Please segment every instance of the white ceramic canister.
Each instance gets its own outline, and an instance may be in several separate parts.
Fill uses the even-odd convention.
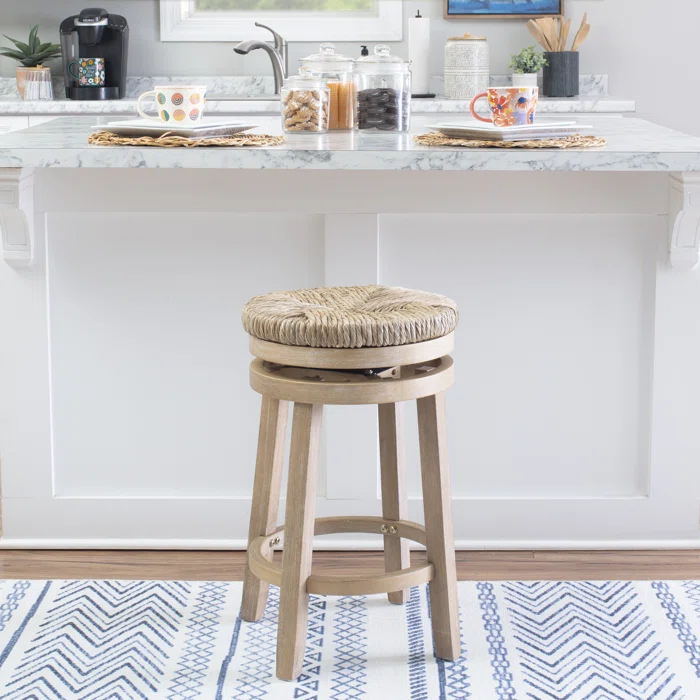
[[[444,85],[445,95],[448,99],[471,99],[477,94],[486,90],[489,86],[489,69],[490,55],[488,43],[486,37],[474,36],[466,33],[463,37],[448,38],[445,49]]]

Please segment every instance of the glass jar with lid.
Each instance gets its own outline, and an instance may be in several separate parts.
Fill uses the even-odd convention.
[[[407,132],[410,126],[411,75],[410,62],[391,55],[389,46],[379,45],[374,48],[374,55],[361,57],[354,62],[356,98],[356,128],[362,131],[393,132]]]
[[[354,124],[354,96],[353,73],[353,59],[336,53],[335,46],[331,43],[325,43],[320,46],[320,52],[299,60],[301,67],[306,69],[315,77],[323,79],[328,86],[330,94],[329,130],[336,130],[352,129]]]
[[[324,80],[310,74],[307,70],[302,68],[298,75],[291,76],[284,81],[281,91],[282,126],[284,133],[324,133],[328,131],[329,121],[329,113],[330,91]]]

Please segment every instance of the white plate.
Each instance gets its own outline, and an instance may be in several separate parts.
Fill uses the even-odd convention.
[[[469,138],[504,141],[534,139],[542,139],[569,135],[594,128],[590,125],[580,124],[573,122],[545,122],[537,124],[521,125],[506,127],[498,127],[491,124],[477,124],[471,122],[467,123],[444,123],[428,125],[428,127],[439,132],[448,137]]]
[[[496,132],[526,130],[540,130],[552,127],[567,127],[576,126],[577,122],[572,120],[566,121],[538,121],[537,123],[522,125],[517,125],[506,127],[498,127],[491,123],[482,123],[475,121],[443,122],[436,124],[430,125],[431,128],[438,128],[442,127],[479,130]]]
[[[253,124],[247,124],[240,120],[203,120],[197,124],[176,124],[168,125],[144,119],[136,119],[110,122],[106,124],[96,125],[91,128],[95,131],[106,131],[123,136],[151,136],[158,137],[166,133],[172,133],[191,138],[200,138],[230,135],[247,131],[258,126]]]

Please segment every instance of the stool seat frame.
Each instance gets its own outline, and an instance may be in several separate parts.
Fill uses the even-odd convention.
[[[412,345],[379,348],[333,349],[286,346],[250,337],[250,350],[255,356],[250,368],[251,387],[263,396],[241,615],[242,619],[255,623],[263,617],[270,583],[281,587],[277,644],[277,678],[293,681],[301,673],[305,648],[309,594],[336,595],[387,594],[391,603],[404,604],[412,586],[429,584],[435,656],[452,661],[460,657],[460,635],[446,433],[444,392],[454,381],[454,364],[449,354],[455,343],[451,335]],[[314,517],[322,411],[325,404],[378,404],[382,500],[382,517]],[[385,574],[376,575],[311,574],[312,536],[349,532],[378,534],[384,536]],[[404,462],[402,402],[410,400],[417,402],[425,526],[409,521]],[[277,527],[287,421],[290,403],[294,405],[290,451],[285,524]],[[428,563],[411,567],[409,540],[426,546]],[[282,565],[272,562],[274,548],[283,545]]]

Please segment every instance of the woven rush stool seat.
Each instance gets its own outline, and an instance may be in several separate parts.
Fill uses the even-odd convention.
[[[251,623],[263,618],[270,584],[280,587],[277,645],[277,678],[294,681],[302,671],[306,640],[309,594],[334,595],[386,594],[393,605],[407,602],[411,587],[428,583],[435,656],[451,662],[461,655],[455,556],[447,452],[445,392],[455,381],[451,356],[458,317],[457,305],[447,297],[406,288],[377,286],[330,287],[269,294],[250,299],[241,316],[253,356],[249,372],[251,387],[263,396],[240,618]],[[323,406],[330,405],[377,404],[382,503],[382,516],[340,516],[315,519],[316,486]],[[369,533],[384,537],[385,574],[312,574],[312,536],[337,533]],[[409,521],[403,445],[403,401],[416,400],[425,525]],[[277,525],[289,405],[293,407],[285,524]],[[428,563],[411,566],[409,540],[426,546]],[[282,546],[282,564],[273,561],[273,551]]]
[[[445,336],[455,330],[458,320],[457,306],[453,301],[441,295],[396,287],[373,285],[369,286],[319,288],[261,295],[252,299],[244,307],[242,316],[244,328],[250,335],[262,340],[296,346],[334,348],[384,347],[416,343]]]

